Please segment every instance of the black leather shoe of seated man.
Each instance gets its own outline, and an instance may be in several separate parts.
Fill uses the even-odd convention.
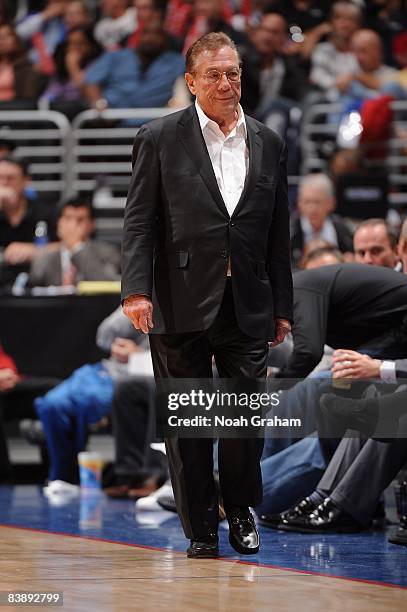
[[[311,513],[323,500],[318,496],[314,502],[310,497],[306,497],[295,505],[284,511],[278,514],[264,514],[259,517],[259,523],[266,528],[279,529],[279,526],[284,519],[295,519],[299,517],[305,516]]]
[[[400,526],[398,528],[391,536],[388,540],[390,543],[400,545],[407,546],[407,528],[404,528]]]
[[[211,558],[215,558],[219,557],[218,538],[217,534],[211,534],[207,536],[196,540],[190,540],[190,545],[187,550],[187,558],[198,558],[202,559]]]
[[[237,507],[226,510],[226,515],[229,525],[229,541],[231,545],[238,553],[246,555],[255,554],[259,551],[260,542],[259,537],[254,519],[248,508]]]
[[[353,517],[348,514],[337,505],[328,497],[317,508],[308,515],[292,518],[283,519],[278,529],[288,531],[292,531],[302,533],[312,533],[314,534],[330,532],[337,533],[354,533],[362,531],[366,528],[357,522]]]

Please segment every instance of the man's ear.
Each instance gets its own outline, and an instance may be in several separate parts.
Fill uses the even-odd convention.
[[[406,254],[407,250],[407,243],[406,239],[402,238],[400,238],[396,248],[396,252],[399,257],[401,257]]]
[[[336,200],[334,197],[330,197],[332,198],[329,198],[328,210],[328,214],[332,214],[335,211],[336,207]]]
[[[194,77],[191,73],[185,73],[185,80],[189,90],[190,91],[192,95],[196,95],[196,93]]]

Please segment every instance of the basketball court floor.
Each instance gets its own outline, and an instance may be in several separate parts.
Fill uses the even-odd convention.
[[[188,560],[185,556],[186,543],[177,516],[165,511],[137,512],[132,501],[110,500],[102,494],[98,496],[79,495],[51,503],[38,486],[0,487],[0,594],[2,602],[7,592],[63,593],[63,610],[101,612],[138,610],[257,611],[269,610],[288,611],[407,611],[407,548],[388,544],[386,533],[372,532],[350,535],[306,535],[278,532],[260,528],[262,543],[261,553],[252,557],[243,557],[236,554],[228,545],[226,523],[220,526],[221,556],[220,560]],[[18,606],[0,605],[1,609],[22,609]]]

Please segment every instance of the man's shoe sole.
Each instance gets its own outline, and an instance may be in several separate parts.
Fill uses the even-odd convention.
[[[362,527],[341,527],[323,530],[315,528],[309,528],[298,526],[291,526],[280,524],[275,528],[282,531],[309,534],[331,534],[335,533],[346,534],[358,533],[367,530]]]
[[[219,550],[218,548],[211,551],[207,551],[200,553],[195,553],[191,551],[187,550],[187,558],[204,559],[215,559],[219,557]]]
[[[259,546],[255,548],[247,548],[240,545],[235,539],[231,533],[230,531],[229,533],[229,542],[232,547],[237,552],[240,554],[245,555],[250,555],[257,554],[259,551]]]

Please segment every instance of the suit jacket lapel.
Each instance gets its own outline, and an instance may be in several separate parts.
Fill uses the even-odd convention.
[[[190,106],[180,118],[178,126],[178,136],[186,150],[188,154],[194,162],[201,176],[215,201],[223,213],[229,217],[225,203],[220,192],[203,136],[201,131],[197,114],[195,110],[194,106]],[[259,133],[259,129],[252,118],[245,116],[248,137],[249,159],[249,168],[244,187],[241,196],[232,216],[236,215],[255,186],[260,174],[263,148],[263,143]]]
[[[239,211],[255,186],[260,174],[263,148],[263,143],[259,134],[259,130],[254,121],[246,115],[245,118],[248,138],[249,158],[249,169],[246,178],[245,185],[238,203],[232,215],[233,218]]]
[[[216,203],[223,213],[229,217],[229,214],[220,192],[212,165],[200,127],[198,117],[194,107],[190,106],[181,117],[178,126],[178,137],[185,148],[189,156],[194,162],[202,178]]]

